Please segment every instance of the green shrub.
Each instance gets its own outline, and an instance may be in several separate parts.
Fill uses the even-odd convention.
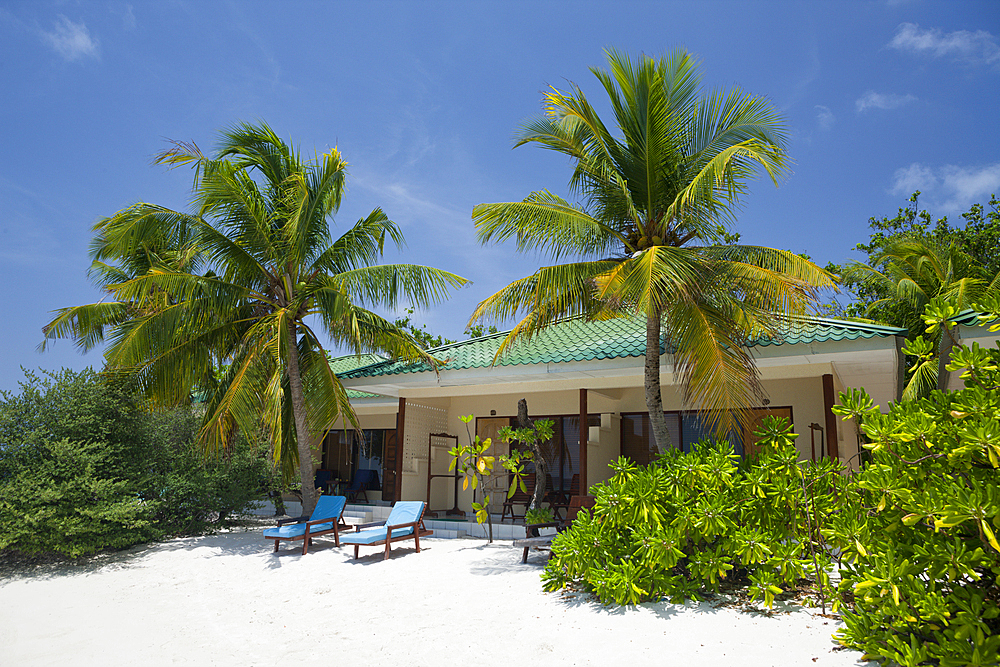
[[[63,439],[42,442],[31,449],[30,460],[15,462],[16,473],[0,486],[0,551],[11,549],[27,554],[55,553],[75,558],[109,548],[123,548],[160,537],[163,533],[154,525],[155,505],[144,501],[132,492],[128,480],[105,477],[100,471],[109,464],[110,450],[105,443],[87,442],[82,443]]]
[[[109,548],[120,548],[168,536],[201,532],[232,515],[246,511],[252,502],[262,497],[262,483],[271,477],[271,464],[265,447],[238,438],[221,458],[206,460],[193,444],[199,420],[188,407],[167,412],[149,412],[120,385],[106,382],[90,370],[77,373],[66,370],[41,377],[28,372],[20,394],[0,393],[0,550],[31,555],[52,553],[75,558]]]
[[[954,350],[949,370],[964,370],[966,388],[955,392],[935,392],[925,399],[891,405],[888,415],[881,414],[862,390],[842,394],[838,413],[856,418],[869,443],[872,461],[856,479],[856,502],[847,503],[829,525],[829,539],[842,550],[842,580],[840,584],[845,626],[839,637],[845,645],[865,651],[871,657],[889,658],[901,664],[997,665],[1000,646],[1000,545],[997,540],[1000,520],[1000,352],[973,347]]]
[[[846,483],[833,460],[813,465],[798,462],[791,428],[774,419],[765,423],[764,451],[757,459],[740,467],[729,443],[702,441],[689,454],[675,451],[642,468],[623,458],[615,462],[613,479],[591,488],[597,502],[591,514],[582,510],[572,527],[553,540],[553,556],[542,575],[546,591],[572,584],[582,585],[604,602],[632,604],[666,597],[676,602],[698,597],[706,590],[718,591],[723,580],[748,586],[750,595],[772,605],[774,596],[804,577],[818,581],[828,590],[827,570],[831,559],[824,550],[817,519],[830,513]]]
[[[539,524],[552,522],[554,518],[553,512],[551,508],[531,508],[526,510],[524,519],[526,524]]]

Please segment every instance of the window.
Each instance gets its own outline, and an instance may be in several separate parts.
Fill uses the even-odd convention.
[[[332,477],[350,481],[358,469],[368,469],[377,471],[380,483],[377,487],[367,489],[371,491],[381,490],[381,482],[384,478],[383,463],[386,440],[394,438],[396,430],[376,429],[366,429],[360,432],[350,430],[346,431],[342,430],[328,432],[324,440],[322,463],[322,469],[331,471]]]
[[[651,433],[648,413],[623,413],[621,423],[621,437],[622,455],[641,465],[646,465],[653,459],[656,453],[655,442]],[[692,446],[704,438],[712,435],[710,430],[701,418],[702,413],[697,411],[672,411],[664,413],[672,442],[686,452],[691,451]],[[792,421],[792,407],[754,408],[754,426],[745,434],[730,433],[728,439],[733,444],[735,452],[740,455],[753,452],[757,439],[753,433],[759,423],[768,415],[784,417]]]
[[[543,444],[543,453],[549,463],[549,475],[551,476],[553,490],[570,492],[573,479],[579,472],[579,415],[565,416],[539,415],[530,418],[535,421],[546,419],[553,421],[553,438],[547,443]],[[589,414],[588,419],[588,426],[600,426],[600,414]],[[517,428],[517,419],[511,416],[509,423],[512,428]],[[534,464],[530,463],[525,466],[525,472],[534,472]],[[522,448],[515,442],[510,445],[510,451]]]

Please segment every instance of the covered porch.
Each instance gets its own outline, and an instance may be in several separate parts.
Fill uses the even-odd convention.
[[[610,478],[609,463],[624,455],[640,464],[648,462],[652,451],[643,387],[643,329],[630,320],[589,323],[572,319],[552,327],[492,365],[494,355],[504,333],[436,348],[431,354],[446,362],[437,370],[419,365],[382,361],[342,373],[342,382],[353,392],[365,392],[351,401],[365,432],[381,432],[381,456],[367,461],[382,468],[378,501],[428,500],[431,512],[469,512],[473,498],[472,490],[462,491],[448,471],[451,447],[470,438],[461,416],[475,415],[468,432],[493,440],[492,455],[508,454],[510,449],[495,437],[500,427],[515,423],[518,401],[525,398],[531,419],[553,419],[555,436],[548,450],[552,490],[585,493],[590,485]],[[782,340],[759,341],[752,347],[767,399],[755,409],[759,419],[770,414],[789,418],[798,434],[797,446],[801,459],[833,456],[852,468],[857,465],[858,441],[852,424],[838,420],[830,410],[841,390],[862,385],[882,407],[898,397],[902,379],[901,330],[815,318],[793,323]],[[660,358],[664,410],[675,446],[687,449],[707,434],[696,406],[684,406],[666,353]],[[487,486],[492,508],[499,518],[509,479],[500,469]],[[731,438],[738,453],[751,452],[754,444],[752,434],[735,434]]]

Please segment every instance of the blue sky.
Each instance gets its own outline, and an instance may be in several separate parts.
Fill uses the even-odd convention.
[[[348,190],[334,229],[344,229],[379,205],[402,227],[408,241],[402,260],[448,269],[475,281],[444,304],[414,318],[434,332],[458,339],[475,304],[504,285],[535,270],[540,258],[515,255],[511,247],[478,247],[470,214],[477,203],[516,200],[543,187],[564,195],[571,168],[564,157],[531,146],[510,150],[517,125],[540,112],[541,90],[575,81],[596,101],[602,96],[588,67],[604,65],[603,48],[657,55],[682,46],[700,58],[706,88],[738,86],[769,98],[787,120],[794,173],[777,189],[762,179],[752,184],[737,225],[744,241],[809,253],[819,264],[849,260],[853,245],[868,238],[868,217],[894,213],[914,188],[931,214],[954,216],[1000,191],[1000,154],[997,136],[1000,103],[1000,3],[989,1],[747,2],[330,2],[38,2],[0,2],[0,111],[4,152],[0,165],[0,256],[6,269],[1,390],[16,390],[21,368],[101,365],[100,352],[80,355],[68,340],[39,355],[40,330],[54,309],[100,299],[86,278],[90,230],[95,221],[139,201],[186,208],[192,173],[150,165],[169,137],[211,148],[219,129],[238,121],[262,119],[308,154],[337,145],[351,164]]]

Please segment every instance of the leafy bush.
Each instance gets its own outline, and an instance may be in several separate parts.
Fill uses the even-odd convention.
[[[190,409],[150,413],[119,385],[106,382],[90,370],[76,373],[66,370],[40,378],[29,371],[20,394],[0,393],[0,550],[25,554],[55,553],[75,558],[109,548],[120,548],[170,535],[197,533],[235,513],[245,511],[251,502],[261,497],[261,482],[272,475],[266,448],[239,440],[219,459],[206,460],[193,444],[198,421]]]
[[[871,459],[860,472],[846,476],[833,461],[798,463],[788,426],[774,421],[765,422],[765,452],[756,460],[738,464],[725,444],[701,443],[691,455],[674,452],[643,469],[620,459],[610,482],[593,487],[597,502],[592,514],[583,511],[571,529],[553,540],[554,556],[542,576],[547,591],[578,583],[605,602],[634,603],[666,596],[675,601],[693,598],[725,579],[747,585],[750,595],[770,603],[773,595],[804,576],[820,584],[815,591],[825,598],[829,591],[826,571],[836,566],[841,576],[833,603],[841,612],[846,626],[837,635],[844,645],[864,651],[867,657],[905,665],[1000,665],[1000,417],[1000,349],[954,347],[948,371],[962,371],[965,389],[892,405],[884,415],[862,389],[843,393],[835,412],[856,421]],[[948,327],[951,313],[929,306],[924,317],[928,325]],[[998,317],[1000,299],[989,315]]]
[[[554,518],[553,512],[551,508],[531,508],[526,510],[524,520],[527,525],[547,523],[552,522]]]
[[[129,481],[103,475],[100,471],[108,466],[110,450],[104,443],[63,440],[41,442],[30,450],[30,460],[14,462],[16,473],[0,486],[0,551],[11,549],[28,555],[51,552],[73,557],[91,554],[106,548],[122,548],[160,537],[162,533],[154,525],[155,507],[132,493]]]
[[[974,347],[955,349],[948,370],[963,370],[966,388],[955,392],[935,392],[923,400],[894,404],[884,416],[862,390],[842,395],[838,413],[855,418],[867,439],[872,461],[856,479],[855,502],[846,503],[829,527],[829,537],[842,551],[842,580],[840,584],[845,628],[840,634],[841,642],[875,657],[889,658],[901,664],[997,665],[1000,648],[1000,546],[997,540],[1000,518],[1000,351]]]
[[[572,527],[553,541],[553,556],[542,575],[546,591],[572,584],[582,585],[604,602],[631,604],[667,597],[675,602],[698,597],[707,589],[718,591],[725,579],[749,586],[750,595],[772,605],[774,596],[805,577],[820,582],[819,594],[828,589],[830,557],[824,549],[817,519],[830,513],[847,483],[833,460],[814,464],[798,462],[791,428],[774,418],[764,423],[763,454],[741,468],[729,442],[702,441],[689,453],[673,451],[646,467],[638,467],[623,457],[613,464],[615,474],[608,482],[591,487],[597,502],[591,514],[582,510]]]

